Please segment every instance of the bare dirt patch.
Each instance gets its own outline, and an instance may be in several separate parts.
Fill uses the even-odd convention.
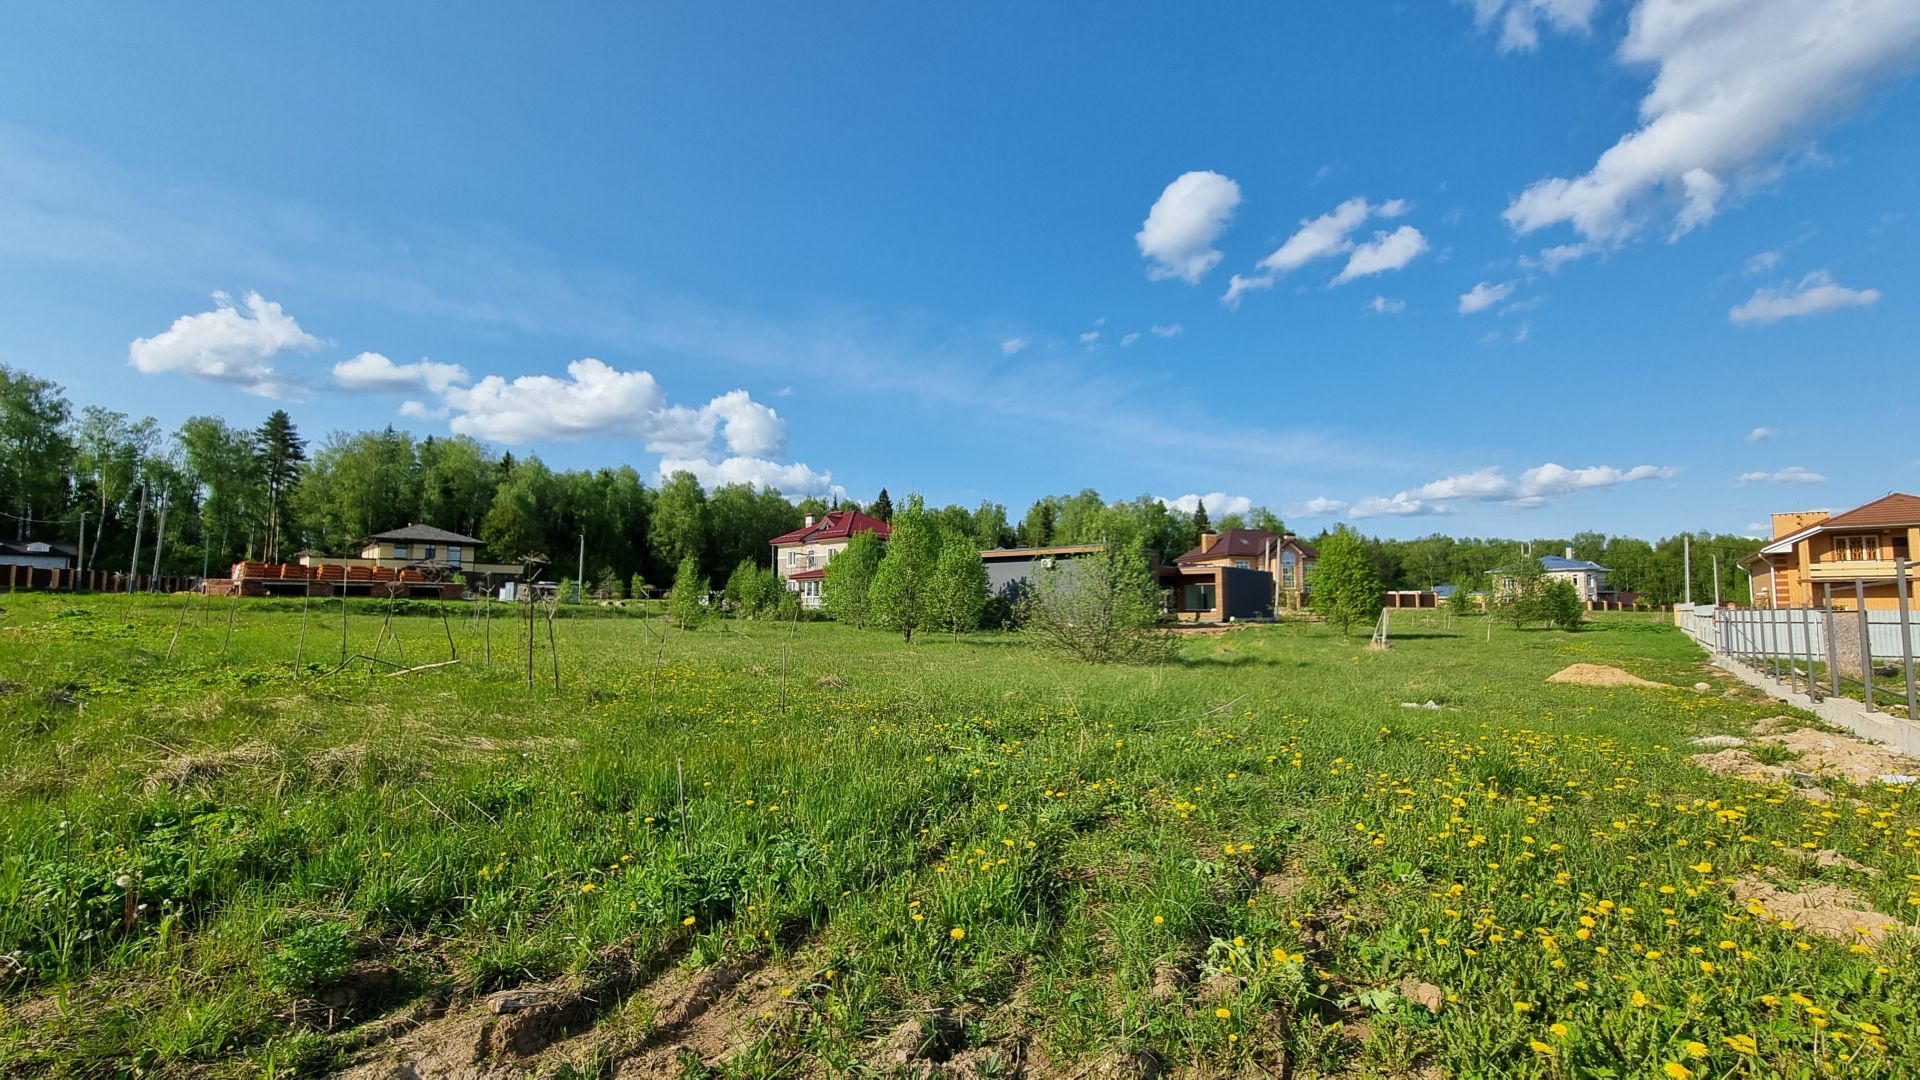
[[[1599,687],[1633,687],[1666,688],[1666,684],[1643,679],[1617,667],[1585,663],[1575,663],[1548,677],[1547,682]]]
[[[1687,758],[1689,763],[1712,773],[1764,784],[1779,784],[1793,789],[1794,793],[1815,802],[1831,802],[1833,795],[1824,789],[1813,785],[1808,775],[1780,765],[1764,763],[1746,750],[1731,748],[1712,753],[1694,755]]]
[[[1796,892],[1784,887],[1753,879],[1743,879],[1735,884],[1732,894],[1738,902],[1760,905],[1773,919],[1787,921],[1797,928],[1837,939],[1875,944],[1890,931],[1904,927],[1899,921],[1871,909],[1851,890],[1839,885],[1816,884]]]
[[[1871,877],[1878,877],[1882,875],[1882,870],[1865,865],[1837,851],[1830,849],[1811,850],[1784,848],[1784,853],[1792,857],[1812,861],[1815,865],[1825,868],[1842,868],[1858,872]]]
[[[1401,996],[1413,1003],[1425,1008],[1430,1014],[1438,1015],[1444,1006],[1445,996],[1441,988],[1437,985],[1412,978],[1402,979],[1397,989]]]
[[[1798,763],[1805,772],[1838,775],[1856,783],[1872,784],[1883,775],[1920,773],[1920,762],[1880,746],[1848,735],[1805,729],[1761,736],[1761,741],[1790,749],[1800,754]]]

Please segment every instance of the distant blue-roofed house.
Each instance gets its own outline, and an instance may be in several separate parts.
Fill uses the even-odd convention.
[[[1554,555],[1539,556],[1538,561],[1547,579],[1571,581],[1582,601],[1594,602],[1613,592],[1606,583],[1610,569],[1592,561],[1574,558],[1573,548],[1567,547],[1564,556]],[[1503,575],[1497,569],[1494,573],[1497,588],[1503,584]]]

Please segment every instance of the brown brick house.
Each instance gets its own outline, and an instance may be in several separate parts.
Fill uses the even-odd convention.
[[[1920,548],[1920,496],[1896,492],[1836,515],[1822,510],[1773,514],[1773,541],[1742,562],[1749,572],[1752,598],[1757,607],[1824,605],[1829,585],[1836,609],[1851,610],[1856,607],[1856,581],[1864,581],[1865,608],[1888,610],[1897,607],[1896,560],[1906,559],[1909,596],[1920,584],[1912,562]]]

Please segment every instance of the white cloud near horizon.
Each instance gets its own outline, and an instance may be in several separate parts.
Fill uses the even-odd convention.
[[[658,475],[664,479],[679,471],[691,472],[708,491],[724,485],[744,483],[777,490],[794,502],[808,496],[844,496],[846,490],[832,482],[831,472],[816,471],[803,464],[787,464],[752,456],[734,456],[720,459],[662,457]]]
[[[344,389],[370,392],[399,393],[422,390],[438,394],[455,385],[464,385],[472,381],[468,372],[462,365],[441,363],[424,360],[407,364],[397,364],[384,355],[376,352],[363,352],[332,367],[334,383]]]
[[[1477,313],[1499,304],[1512,294],[1516,287],[1514,282],[1497,283],[1482,281],[1458,297],[1458,312],[1463,315]]]
[[[1472,0],[1477,26],[1485,32],[1498,22],[1501,34],[1499,45],[1500,52],[1531,51],[1538,47],[1541,25],[1547,24],[1564,33],[1586,33],[1590,29],[1591,19],[1598,0]]]
[[[1190,514],[1198,507],[1204,505],[1211,520],[1216,520],[1230,514],[1244,515],[1252,510],[1254,505],[1250,497],[1236,496],[1217,491],[1204,494],[1192,493],[1172,498],[1156,496],[1156,500],[1166,507]]]
[[[1793,153],[1808,148],[1819,131],[1882,82],[1920,63],[1920,5],[1910,0],[1639,0],[1629,16],[1629,31],[1616,56],[1622,64],[1653,68],[1653,81],[1640,106],[1640,125],[1601,154],[1590,170],[1578,176],[1540,179],[1512,200],[1502,216],[1518,234],[1567,223],[1589,242],[1621,243],[1663,216],[1671,215],[1668,237],[1674,240],[1715,217],[1729,191],[1744,191],[1777,176]],[[1477,0],[1476,13],[1507,7]]]
[[[1823,483],[1827,480],[1826,476],[1794,464],[1773,472],[1759,471],[1752,471],[1740,474],[1736,479],[1735,486],[1740,487],[1764,483],[1801,485]]]
[[[1353,502],[1319,497],[1293,511],[1300,516],[1321,517],[1343,515],[1355,520],[1371,517],[1451,514],[1458,512],[1457,504],[1465,502],[1493,502],[1530,509],[1577,493],[1675,475],[1676,470],[1668,466],[1640,465],[1625,469],[1600,465],[1574,469],[1550,462],[1523,471],[1518,478],[1510,478],[1497,466],[1450,476],[1388,496],[1367,497]]]
[[[1865,307],[1877,303],[1881,295],[1878,289],[1852,289],[1833,282],[1827,271],[1811,272],[1794,285],[1772,288],[1760,288],[1746,301],[1729,309],[1728,319],[1736,325],[1768,325],[1786,319],[1827,313],[1851,307]]]
[[[1151,261],[1147,275],[1154,280],[1178,278],[1194,285],[1224,257],[1213,245],[1228,224],[1241,199],[1240,187],[1228,177],[1212,171],[1190,171],[1170,182],[1155,202],[1135,238],[1141,255]]]
[[[284,353],[312,353],[322,346],[321,340],[303,330],[280,305],[251,290],[243,299],[244,313],[225,292],[213,292],[214,310],[178,317],[168,329],[150,338],[137,338],[128,345],[129,365],[146,374],[182,374],[235,386],[244,392],[270,398],[283,398],[298,392],[303,380],[278,374],[271,361]]]

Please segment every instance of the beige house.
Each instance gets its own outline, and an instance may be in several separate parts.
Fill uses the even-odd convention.
[[[406,568],[433,569],[449,574],[516,576],[524,572],[520,565],[482,562],[478,557],[482,542],[478,539],[431,526],[412,524],[371,536],[364,539],[358,557],[302,554],[300,564],[307,566],[377,567],[394,570]]]
[[[1896,492],[1839,514],[1822,511],[1802,511],[1772,515],[1773,541],[1742,562],[1749,573],[1753,604],[1757,607],[1824,606],[1829,588],[1835,609],[1852,610],[1858,606],[1855,582],[1868,610],[1898,608],[1897,566],[1905,559],[1910,599],[1920,587],[1913,560],[1920,547],[1920,496]]]
[[[804,607],[817,608],[821,605],[825,568],[835,555],[845,549],[855,535],[865,532],[875,533],[883,542],[890,536],[890,524],[858,511],[836,510],[819,517],[806,516],[804,527],[771,539],[774,570],[785,586],[799,594]]]

